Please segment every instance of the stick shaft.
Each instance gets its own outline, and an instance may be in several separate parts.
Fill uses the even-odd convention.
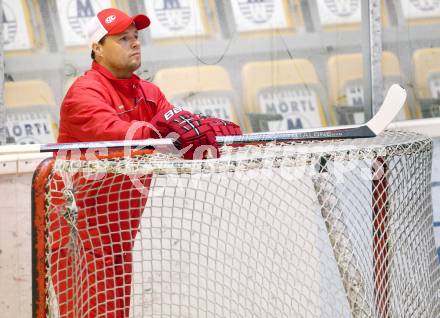
[[[221,145],[239,143],[251,143],[281,141],[299,141],[316,140],[375,137],[375,134],[365,126],[361,126],[353,129],[335,129],[322,131],[318,130],[316,131],[269,133],[262,134],[258,133],[233,136],[217,136],[216,140]],[[161,147],[168,147],[173,145],[173,139],[164,138],[162,139],[128,140],[116,141],[94,142],[88,142],[49,144],[17,145],[8,145],[0,147],[0,155],[4,155],[16,153],[34,153],[95,149],[103,148],[112,149],[135,148],[148,148],[153,149]]]
[[[221,144],[244,143],[262,142],[281,141],[297,141],[320,140],[336,139],[359,138],[375,137],[376,135],[365,125],[352,128],[342,128],[325,130],[289,132],[256,134],[249,134],[234,136],[220,136],[216,138],[217,142]]]

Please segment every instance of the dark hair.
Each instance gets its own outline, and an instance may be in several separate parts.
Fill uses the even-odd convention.
[[[107,36],[102,37],[98,42],[98,44],[103,45],[105,41],[106,37]],[[94,61],[95,59],[95,53],[92,48],[91,55],[91,57]]]

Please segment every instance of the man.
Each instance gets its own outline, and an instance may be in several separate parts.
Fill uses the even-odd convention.
[[[141,126],[134,134],[133,139],[140,139],[165,137],[170,133],[176,133],[180,136],[177,142],[183,150],[188,147],[189,151],[185,152],[185,157],[190,158],[198,146],[205,145],[212,146],[217,150],[218,146],[215,140],[215,135],[226,135],[241,134],[240,128],[236,124],[213,118],[201,118],[179,108],[174,108],[166,99],[158,87],[153,84],[143,80],[133,73],[141,66],[141,50],[137,31],[149,27],[150,21],[146,15],[137,15],[131,18],[121,11],[112,8],[101,11],[91,22],[88,31],[89,45],[93,59],[92,68],[72,84],[66,95],[61,108],[59,136],[58,141],[63,142],[117,140],[125,139],[130,128],[136,125]]]
[[[215,140],[215,136],[241,134],[239,126],[221,119],[200,117],[173,105],[168,102],[158,87],[140,78],[133,73],[141,66],[141,48],[137,32],[149,26],[151,20],[145,15],[129,16],[117,9],[111,8],[100,12],[91,21],[88,30],[89,45],[93,61],[91,69],[73,83],[66,95],[61,107],[59,142],[70,142],[120,140],[130,137],[134,139],[161,138],[173,133],[178,137],[176,143],[187,159],[192,159],[199,146],[211,147],[213,155],[218,155],[218,145]],[[50,229],[52,233],[51,257],[55,265],[51,268],[54,288],[58,299],[61,317],[128,317],[130,304],[132,261],[132,249],[147,197],[135,188],[128,177],[109,173],[101,180],[89,180],[79,172],[69,182],[77,209],[74,223],[69,217],[62,205],[68,200],[67,196],[58,199],[58,212],[50,217],[52,222]],[[66,180],[51,183],[52,188],[65,189]],[[150,182],[150,176],[139,177],[141,184],[148,189]]]

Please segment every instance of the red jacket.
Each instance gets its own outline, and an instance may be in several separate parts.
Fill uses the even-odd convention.
[[[106,68],[93,61],[92,68],[74,82],[68,91],[61,106],[59,135],[58,142],[104,141],[113,140],[122,140],[126,138],[126,134],[130,127],[138,121],[149,122],[159,110],[172,107],[158,87],[134,75],[129,79],[117,79]],[[133,139],[143,139],[150,138],[150,129],[144,126],[136,130]]]
[[[73,188],[81,190],[75,192],[75,199],[78,209],[76,224],[78,251],[75,255],[70,246],[72,240],[71,228],[61,212],[66,208],[63,195],[54,202],[55,207],[50,215],[51,223],[50,231],[53,239],[51,246],[52,270],[52,282],[58,298],[60,317],[65,318],[73,316],[86,317],[129,317],[132,271],[132,250],[147,198],[145,192],[139,192],[137,187],[148,190],[152,176],[116,174],[109,172],[102,179],[94,180],[79,172],[72,176]],[[66,95],[61,107],[60,127],[58,141],[63,142],[118,140],[124,139],[129,128],[138,121],[147,122],[160,110],[171,107],[158,87],[134,75],[129,79],[117,79],[105,68],[94,62],[92,68],[74,82]],[[64,188],[63,176],[55,175],[50,185],[56,194]],[[142,139],[151,137],[149,127],[142,127],[135,132],[134,139]],[[81,277],[79,282],[74,277]]]

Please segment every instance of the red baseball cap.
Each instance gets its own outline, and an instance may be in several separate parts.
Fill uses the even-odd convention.
[[[150,25],[150,19],[145,15],[141,14],[130,16],[118,9],[114,8],[109,8],[98,12],[96,16],[92,18],[87,27],[87,35],[89,48],[92,48],[93,43],[97,43],[106,35],[113,35],[121,33],[127,29],[132,24],[139,30],[146,28]]]

